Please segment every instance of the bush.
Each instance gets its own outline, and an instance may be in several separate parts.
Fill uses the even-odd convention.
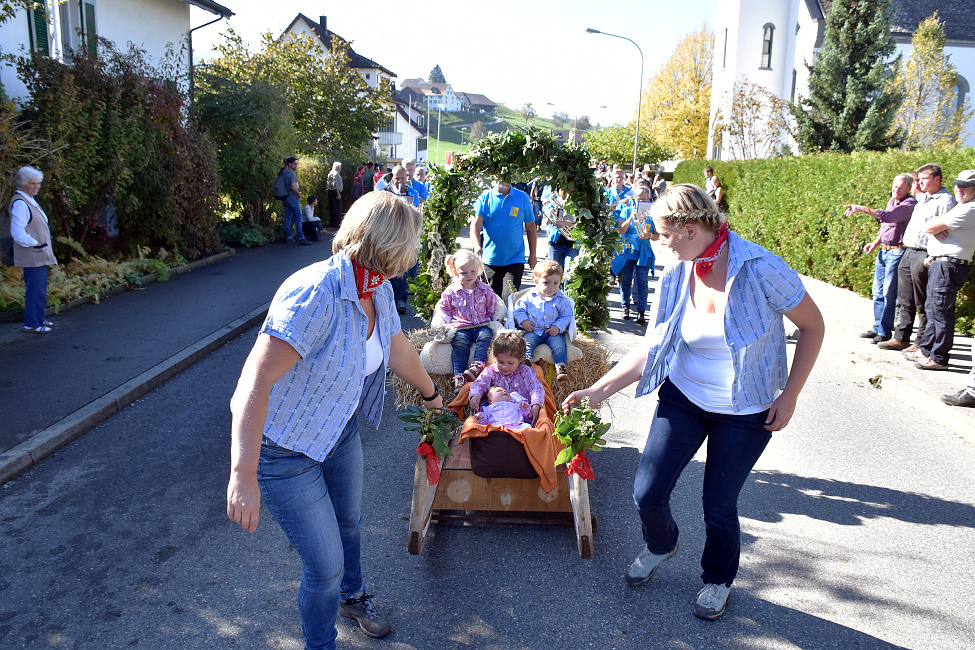
[[[973,168],[974,149],[952,149],[926,152],[868,152],[848,154],[827,154],[773,159],[725,162],[692,160],[680,163],[674,173],[674,181],[704,185],[703,167],[711,165],[723,184],[729,222],[736,232],[780,255],[799,272],[843,288],[851,289],[865,296],[871,296],[875,256],[862,254],[863,245],[875,239],[878,227],[874,219],[866,215],[843,216],[843,204],[857,203],[874,207],[885,207],[893,177],[899,173],[913,171],[925,163],[936,161],[942,166],[945,181],[954,178],[960,170]],[[971,278],[958,296],[957,330],[975,335],[975,287]]]
[[[252,223],[242,218],[222,222],[217,228],[220,241],[226,245],[247,247],[260,246],[268,243],[273,239],[274,227],[263,226]]]

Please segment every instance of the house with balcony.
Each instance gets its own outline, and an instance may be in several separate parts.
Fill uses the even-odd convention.
[[[151,63],[157,64],[163,60],[170,45],[178,53],[183,45],[191,41],[190,5],[195,6],[215,16],[217,20],[235,15],[230,9],[210,0],[39,0],[31,10],[19,9],[15,15],[0,27],[0,49],[5,54],[18,55],[32,50],[62,61],[73,52],[96,46],[95,35],[113,42],[122,49],[130,42],[145,50]],[[17,100],[27,97],[27,89],[17,76],[15,67],[7,60],[0,63],[0,81],[8,97]],[[188,72],[189,56],[181,59],[184,72]]]

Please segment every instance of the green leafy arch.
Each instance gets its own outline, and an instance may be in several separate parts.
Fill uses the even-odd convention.
[[[444,257],[458,249],[457,239],[472,214],[472,204],[482,190],[476,178],[487,174],[514,183],[541,175],[550,178],[553,189],[564,189],[567,195],[565,206],[568,213],[577,215],[576,226],[571,235],[580,249],[565,291],[575,302],[577,327],[584,332],[605,328],[609,321],[608,297],[611,286],[610,264],[620,246],[620,239],[602,188],[589,166],[590,156],[582,145],[560,143],[552,131],[530,125],[525,129],[492,134],[478,141],[449,168],[434,165],[431,170],[431,197],[423,204],[424,227],[420,242],[419,275],[412,282],[414,293],[412,303],[416,314],[429,320],[442,293],[451,280],[444,266]]]

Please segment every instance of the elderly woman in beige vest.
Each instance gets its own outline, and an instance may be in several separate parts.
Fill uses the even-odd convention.
[[[22,268],[25,282],[25,302],[24,331],[32,333],[51,332],[51,323],[44,320],[48,277],[48,266],[58,264],[52,249],[52,242],[47,216],[35,200],[43,180],[43,173],[34,167],[25,166],[18,170],[13,179],[14,192],[9,209],[11,220],[11,234],[14,241],[14,265]]]

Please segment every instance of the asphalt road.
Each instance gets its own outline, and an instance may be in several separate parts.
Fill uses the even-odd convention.
[[[824,355],[811,378],[790,428],[775,437],[742,493],[743,559],[727,615],[716,623],[701,622],[690,614],[700,584],[698,560],[704,543],[700,507],[701,457],[694,459],[679,483],[672,504],[682,530],[681,551],[641,588],[626,588],[621,574],[643,543],[629,492],[655,400],[618,395],[609,404],[611,448],[591,457],[597,479],[590,484],[591,506],[598,519],[593,559],[579,559],[571,529],[556,527],[438,525],[422,556],[408,556],[406,545],[415,442],[393,415],[390,393],[381,430],[363,429],[366,471],[362,564],[378,605],[389,613],[394,631],[386,640],[367,639],[345,619],[339,622],[339,644],[355,648],[962,648],[975,644],[975,591],[971,588],[975,553],[975,448],[865,382],[839,362]],[[295,600],[301,563],[266,510],[256,535],[246,534],[225,518],[225,495],[229,453],[229,397],[256,332],[252,329],[0,489],[0,648],[301,648],[301,635]],[[635,341],[635,326],[631,338],[614,338],[620,351]]]

